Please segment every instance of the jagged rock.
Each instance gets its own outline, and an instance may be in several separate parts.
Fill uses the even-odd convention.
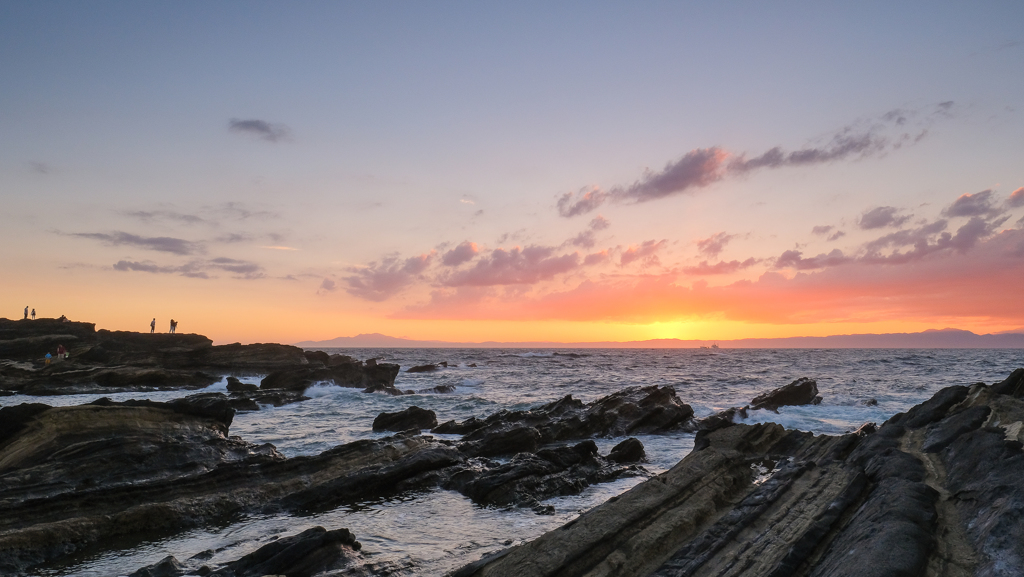
[[[349,565],[361,547],[359,543],[348,529],[328,531],[322,527],[317,526],[295,535],[278,539],[239,559],[210,574],[217,577],[256,577],[270,575],[286,575],[290,577],[307,577]]]
[[[377,383],[366,388],[363,392],[366,393],[381,393],[394,396],[398,396],[410,394],[414,394],[414,391],[410,390],[404,391],[400,390],[393,386],[382,383]]]
[[[488,421],[472,417],[461,423],[452,420],[448,421],[438,426],[431,430],[432,433],[441,434],[459,434],[464,435],[485,427]]]
[[[757,396],[751,401],[750,409],[766,409],[775,411],[782,406],[817,404],[822,400],[818,395],[816,381],[806,377],[802,377],[787,385]]]
[[[414,429],[430,429],[437,426],[436,412],[415,406],[411,406],[405,410],[395,413],[381,413],[373,420],[372,431],[388,431],[399,432]]]
[[[329,382],[339,386],[359,388],[393,388],[395,378],[400,370],[398,365],[385,363],[369,365],[357,362],[335,364],[329,367],[303,367],[271,372],[261,382],[260,389],[281,389],[301,391],[318,382]]]
[[[433,431],[439,433],[466,432],[464,450],[473,455],[498,455],[505,444],[510,453],[553,442],[599,436],[609,437],[695,429],[692,408],[679,400],[672,387],[649,386],[645,387],[631,387],[586,404],[569,396],[529,411],[502,411],[489,416],[480,427],[480,421],[474,418],[462,423],[446,423]]]
[[[619,463],[633,463],[646,461],[647,459],[643,444],[637,439],[633,438],[629,438],[616,445],[608,455],[608,460]]]
[[[502,551],[454,572],[452,577],[490,577],[520,575],[614,575],[624,577],[722,575],[741,577],[781,576],[1024,575],[1024,446],[1017,437],[1024,424],[1024,400],[1014,396],[1018,381],[990,386],[950,387],[904,414],[893,417],[875,432],[832,436],[788,431],[778,424],[736,425],[699,433],[696,449],[672,469],[591,510],[571,522],[528,543]]]
[[[459,445],[461,451],[472,456],[495,456],[537,451],[542,441],[541,435],[536,428],[527,426],[520,426],[509,429],[484,429],[467,437],[465,442]]]
[[[462,493],[481,505],[531,507],[539,513],[550,513],[554,510],[540,505],[540,499],[560,495],[577,494],[593,483],[604,482],[624,476],[645,475],[645,471],[638,467],[617,465],[599,456],[596,444],[591,439],[572,446],[565,446],[540,450],[533,454],[526,452],[518,453],[507,463],[489,467],[467,467],[454,474],[444,486]]]
[[[438,370],[441,366],[434,364],[429,364],[425,365],[422,365],[410,367],[406,372],[409,373],[413,373],[432,372]]]
[[[179,562],[174,556],[168,556],[157,563],[149,566],[144,567],[128,575],[128,577],[178,577],[187,573],[187,567]]]
[[[253,392],[259,390],[259,386],[251,383],[244,383],[235,377],[229,376],[226,380],[226,389],[230,392]]]

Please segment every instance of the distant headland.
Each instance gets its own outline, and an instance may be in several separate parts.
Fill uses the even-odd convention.
[[[692,348],[709,347],[716,344],[721,348],[1002,348],[1024,348],[1024,332],[980,335],[966,330],[946,328],[912,333],[857,334],[816,337],[809,336],[777,338],[751,338],[730,340],[674,339],[654,339],[637,341],[561,342],[546,341],[508,342],[487,341],[483,342],[458,342],[435,340],[418,340],[401,338],[375,333],[317,341],[301,341],[294,345],[305,348]]]

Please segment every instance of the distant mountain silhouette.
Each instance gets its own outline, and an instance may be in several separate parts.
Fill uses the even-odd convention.
[[[375,333],[317,341],[305,341],[294,344],[304,348],[695,348],[717,344],[722,348],[1019,348],[1024,349],[1024,332],[977,335],[970,331],[952,328],[945,328],[912,333],[858,334],[815,337],[757,338],[729,340],[700,340],[656,339],[640,341],[562,342],[541,341],[519,342],[458,342],[406,339]]]

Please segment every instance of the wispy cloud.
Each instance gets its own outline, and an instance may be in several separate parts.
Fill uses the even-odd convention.
[[[420,274],[424,272],[433,258],[433,253],[423,254],[402,260],[395,256],[391,256],[362,267],[351,267],[347,270],[353,274],[344,279],[347,285],[346,292],[360,298],[372,301],[383,301],[400,292],[414,282]]]
[[[124,272],[144,272],[156,274],[175,274],[193,278],[210,279],[210,272],[221,271],[233,273],[235,278],[244,279],[257,279],[266,277],[263,267],[253,262],[223,257],[219,257],[208,260],[193,260],[181,265],[160,265],[152,261],[142,261],[120,260],[112,266],[114,270]]]
[[[482,286],[531,284],[550,279],[559,274],[573,270],[579,266],[579,255],[576,253],[557,255],[553,247],[527,246],[526,248],[496,249],[485,256],[479,258],[473,267],[448,274],[440,281],[443,285],[452,287],[465,286]]]
[[[584,248],[593,248],[597,243],[597,232],[611,227],[609,220],[600,215],[591,220],[586,230],[582,231],[575,236],[565,241],[562,246],[574,246]]]
[[[32,160],[34,161],[28,161],[27,164],[31,171],[37,174],[44,175],[48,175],[53,173],[54,171],[53,167],[46,163],[39,161]]]
[[[868,230],[889,227],[897,227],[909,221],[911,217],[910,215],[898,215],[899,209],[889,206],[872,208],[865,212],[858,221],[858,225],[861,229]]]
[[[157,210],[149,211],[138,210],[134,211],[123,211],[122,214],[135,219],[148,222],[158,220],[167,220],[190,225],[198,224],[208,222],[204,219],[196,214],[190,214],[169,210]]]
[[[686,193],[691,193],[731,176],[741,176],[756,170],[807,166],[862,158],[885,153],[919,141],[927,135],[927,126],[939,118],[949,115],[953,102],[946,102],[933,107],[928,115],[926,110],[893,110],[873,120],[854,123],[843,128],[822,140],[819,144],[788,152],[781,147],[775,147],[757,156],[749,157],[745,154],[734,154],[719,146],[691,150],[659,171],[646,170],[640,179],[630,185],[613,187],[606,190],[593,185],[563,194],[557,201],[558,213],[564,217],[573,217],[593,211],[608,201],[624,203],[639,203]]]
[[[145,249],[182,255],[189,255],[204,252],[204,247],[202,243],[194,242],[172,237],[145,237],[124,232],[116,231],[111,233],[69,233],[68,236],[72,236],[97,240],[111,246],[132,246]]]
[[[228,129],[233,132],[247,135],[270,142],[278,142],[289,138],[291,131],[287,126],[277,123],[271,123],[263,120],[255,119],[233,119],[229,119]]]
[[[643,241],[640,245],[630,246],[620,255],[620,265],[627,266],[633,262],[643,260],[644,264],[651,265],[657,264],[657,258],[655,253],[661,249],[667,244],[667,240],[662,240],[658,241],[652,240]]]
[[[706,260],[702,261],[697,265],[683,268],[684,273],[692,275],[718,275],[731,274],[750,267],[762,261],[752,257],[742,261],[737,260],[727,261],[721,261],[710,265]]]
[[[717,257],[724,249],[728,242],[735,238],[737,235],[730,235],[723,231],[705,239],[698,240],[696,243],[698,251],[701,254],[710,257]]]

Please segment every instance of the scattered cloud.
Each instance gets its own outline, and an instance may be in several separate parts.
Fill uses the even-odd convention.
[[[709,264],[706,260],[702,261],[697,265],[683,268],[684,273],[692,275],[714,275],[731,274],[750,267],[762,261],[752,257],[741,262],[737,260],[728,261],[721,261],[714,264]]]
[[[318,290],[318,294],[323,293],[336,291],[337,285],[334,280],[325,277],[322,281]]]
[[[373,262],[366,266],[349,268],[348,272],[355,273],[343,279],[347,285],[346,292],[354,296],[368,300],[378,302],[383,301],[400,292],[413,283],[420,274],[424,272],[434,256],[433,252],[426,254],[412,257],[402,260],[395,256],[386,257],[379,262]]]
[[[637,246],[630,246],[620,255],[620,265],[626,266],[633,262],[643,259],[644,264],[657,264],[657,258],[655,253],[667,244],[667,240],[664,239],[659,241],[649,240],[643,242]]]
[[[729,242],[737,236],[735,235],[730,235],[724,232],[719,232],[708,238],[699,240],[696,243],[698,251],[702,255],[713,258],[718,256]]]
[[[562,246],[575,246],[583,248],[591,248],[595,246],[597,242],[596,232],[607,229],[611,226],[609,220],[599,215],[590,221],[586,230],[582,231],[577,235],[564,242]]]
[[[192,225],[208,222],[204,219],[196,214],[190,214],[169,210],[159,210],[149,211],[137,210],[135,211],[122,211],[121,214],[139,220],[147,222],[158,220],[165,220],[174,221],[183,224]]]
[[[269,123],[263,120],[255,119],[236,119],[234,118],[229,120],[228,129],[233,132],[247,135],[270,142],[278,142],[289,138],[291,132],[289,128],[282,124]]]
[[[1007,201],[1008,206],[1013,207],[1019,207],[1024,206],[1024,187],[1021,187],[1012,192]]]
[[[452,287],[467,286],[483,286],[529,284],[551,279],[556,275],[576,269],[580,265],[578,253],[556,255],[553,247],[533,246],[522,248],[516,247],[510,250],[496,249],[479,259],[475,265],[468,269],[448,274],[441,281],[443,285]]]
[[[259,248],[274,250],[287,251],[297,251],[300,249],[286,246],[260,246]]]
[[[801,251],[795,250],[789,250],[784,252],[781,256],[776,259],[775,268],[792,268],[798,270],[811,270],[847,264],[854,261],[849,257],[845,256],[842,251],[835,249],[827,254],[823,253],[813,257],[804,258]]]
[[[562,217],[571,217],[592,211],[609,199],[619,202],[640,203],[686,192],[692,189],[705,187],[723,178],[722,169],[728,154],[725,150],[715,147],[692,150],[676,161],[668,163],[661,171],[646,170],[639,180],[626,187],[616,187],[607,192],[593,186],[575,193],[566,193],[557,201],[558,211]]]
[[[946,216],[955,217],[994,216],[1002,211],[993,205],[993,192],[990,188],[974,194],[967,193],[962,195],[942,212]]]
[[[68,235],[100,241],[111,246],[119,246],[128,245],[155,251],[166,252],[181,255],[189,255],[204,252],[204,246],[199,243],[171,237],[144,237],[124,232],[117,231],[112,233],[72,233]]]
[[[819,235],[824,235],[829,233],[836,227],[829,225],[820,225],[812,227],[812,234]]]
[[[28,168],[33,172],[37,174],[44,175],[48,175],[53,173],[54,171],[53,167],[46,163],[39,161],[33,161],[27,161]]]
[[[209,272],[217,270],[236,274],[234,278],[245,279],[257,279],[265,277],[262,266],[248,261],[221,257],[209,260],[193,260],[181,265],[162,266],[150,261],[141,261],[121,260],[113,265],[114,270],[125,272],[146,272],[156,274],[177,274],[188,277],[206,279],[211,278]]]
[[[456,267],[473,259],[478,254],[479,250],[476,244],[468,241],[464,241],[454,248],[448,251],[442,255],[442,264],[451,267]]]
[[[837,230],[836,232],[828,236],[827,240],[830,241],[834,241],[846,235],[846,233],[845,232],[841,230]]]
[[[925,114],[925,110],[893,110],[876,119],[858,122],[845,127],[827,137],[818,144],[787,153],[782,147],[775,147],[757,156],[749,157],[745,154],[734,154],[718,146],[693,149],[659,171],[646,170],[640,179],[628,186],[616,186],[606,190],[595,186],[585,187],[576,192],[567,192],[557,199],[557,208],[560,215],[568,218],[591,212],[606,202],[639,203],[685,193],[691,193],[731,176],[741,176],[756,170],[807,166],[879,155],[919,141],[927,135],[927,126],[939,116],[950,116],[953,102],[946,102],[933,107],[931,114]]]
[[[897,215],[899,209],[889,206],[872,208],[864,213],[858,221],[858,225],[861,229],[868,230],[887,227],[898,227],[910,220],[911,215]]]

